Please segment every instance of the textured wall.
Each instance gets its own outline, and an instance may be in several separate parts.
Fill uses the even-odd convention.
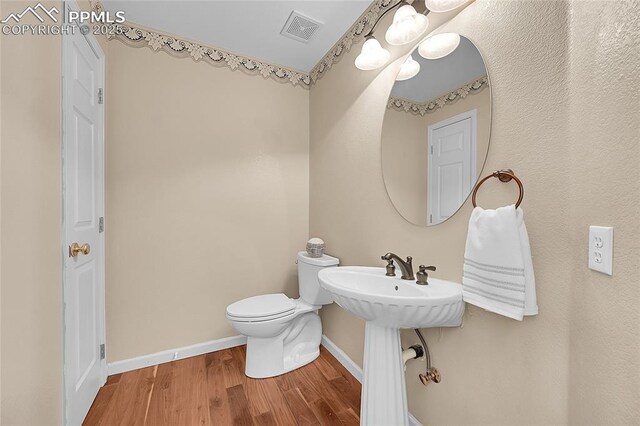
[[[296,253],[305,245],[308,234],[308,157],[309,94],[307,90],[222,68],[180,59],[146,49],[134,49],[114,40],[109,43],[106,98],[107,112],[106,174],[107,188],[107,240],[106,300],[108,358],[110,362],[219,338],[235,334],[225,317],[226,306],[234,301],[257,294],[283,291],[290,296],[297,297]]]
[[[2,296],[0,310],[2,347],[0,372],[2,417],[0,423],[4,425],[39,425],[62,424],[62,314],[61,203],[61,39],[56,36],[2,36],[0,40],[1,61],[0,174],[2,201],[0,216],[0,244],[2,255],[0,266],[1,292]],[[8,2],[2,1],[2,15],[23,10],[26,2]],[[46,7],[56,6],[61,11],[61,2],[43,2]],[[33,17],[29,24],[40,23]]]
[[[640,271],[640,53],[640,2],[576,2],[571,5],[569,84],[571,97],[569,146],[570,196],[566,211],[571,217],[569,243],[574,252],[567,260],[572,272],[569,310],[570,314],[570,419],[572,424],[640,424],[640,290],[638,275]],[[614,226],[614,255],[613,278],[587,270],[586,247],[588,243],[588,225]]]
[[[416,379],[421,365],[413,362],[407,370],[410,411],[426,424],[533,424],[638,423],[638,305],[637,280],[630,277],[638,272],[638,195],[637,90],[637,55],[629,56],[631,44],[637,42],[637,2],[477,1],[438,31],[457,31],[474,41],[484,55],[492,82],[493,110],[492,140],[485,172],[511,166],[527,186],[523,207],[531,240],[541,314],[519,323],[469,306],[463,328],[426,331],[434,363],[443,373],[443,383],[425,388]],[[326,239],[329,252],[341,258],[341,264],[382,265],[378,257],[387,250],[414,256],[415,262],[438,265],[435,276],[460,281],[467,222],[471,209],[469,201],[454,218],[437,227],[421,228],[408,224],[395,211],[385,193],[380,171],[380,135],[387,97],[399,62],[378,73],[358,71],[353,65],[357,46],[311,90],[311,141],[310,232]],[[616,228],[614,278],[607,278],[587,269],[587,224],[613,224]],[[362,359],[363,323],[334,305],[322,310],[325,333],[357,361]],[[492,182],[485,187],[479,201],[486,207],[510,203],[517,196],[514,186]],[[614,178],[595,183],[592,177],[595,168],[614,172]],[[605,193],[605,201],[599,205],[591,196]],[[417,341],[408,331],[403,335],[405,343]],[[622,184],[623,173],[630,173],[626,188]],[[605,114],[600,113],[604,105],[613,108]]]

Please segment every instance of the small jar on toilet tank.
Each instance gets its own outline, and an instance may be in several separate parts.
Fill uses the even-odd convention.
[[[323,256],[325,248],[325,244],[323,240],[319,238],[315,237],[309,240],[306,245],[306,250],[308,254],[311,258],[319,258]]]

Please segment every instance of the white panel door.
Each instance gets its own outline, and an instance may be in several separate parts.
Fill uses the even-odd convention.
[[[475,127],[476,110],[472,110],[428,127],[429,144],[428,175],[429,182],[428,193],[428,214],[427,223],[436,224],[445,221],[457,211],[469,195],[476,178],[475,167]]]
[[[64,347],[65,423],[71,425],[81,424],[106,376],[106,361],[101,355],[101,346],[104,342],[104,235],[102,231],[101,218],[104,214],[103,119],[102,91],[104,72],[104,57],[94,38],[92,43],[76,29],[75,34],[65,35],[63,41],[63,62],[64,66],[63,85],[63,151],[64,243]]]

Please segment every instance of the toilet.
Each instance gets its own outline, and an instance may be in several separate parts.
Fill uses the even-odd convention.
[[[265,378],[280,375],[306,365],[318,357],[322,331],[321,321],[318,312],[322,305],[334,303],[331,295],[321,288],[317,276],[321,269],[339,265],[339,259],[327,255],[317,258],[312,258],[305,252],[299,252],[297,256],[298,273],[299,299],[291,299],[282,293],[253,296],[231,304],[227,307],[226,316],[235,330],[241,334],[247,336],[247,344],[245,374],[252,378]]]

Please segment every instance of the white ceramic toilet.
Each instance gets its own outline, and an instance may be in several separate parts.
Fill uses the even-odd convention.
[[[305,365],[318,357],[322,331],[321,323],[318,311],[322,306],[333,303],[331,295],[319,286],[317,275],[322,268],[338,266],[339,259],[327,255],[317,258],[312,258],[305,252],[299,252],[297,258],[300,299],[291,299],[282,293],[261,295],[247,298],[227,306],[226,315],[236,331],[247,336],[247,348],[245,374],[253,378],[263,378],[277,376]]]

